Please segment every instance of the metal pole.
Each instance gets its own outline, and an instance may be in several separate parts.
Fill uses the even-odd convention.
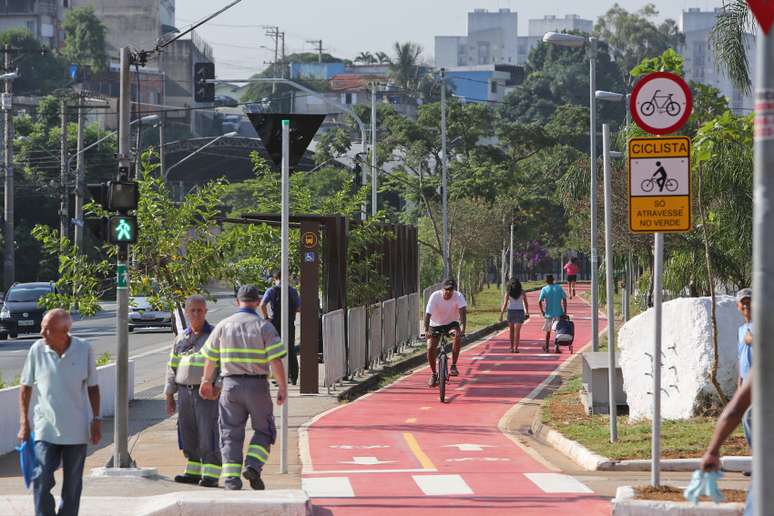
[[[281,319],[282,341],[287,347],[295,344],[288,341],[290,320],[289,319],[289,222],[289,160],[290,120],[282,120],[282,176],[281,235]],[[287,398],[282,406],[281,423],[281,446],[280,469],[283,474],[288,473],[288,402]],[[288,378],[289,360],[287,354],[283,360],[283,365],[286,379]]]
[[[663,233],[655,233],[654,240],[654,265],[653,269],[654,281],[654,308],[655,322],[654,326],[653,371],[653,408],[652,431],[652,458],[651,485],[657,488],[660,484],[660,444],[661,422],[661,351],[662,329],[662,285],[664,240]]]
[[[622,299],[622,315],[624,322],[628,321],[630,316],[629,314],[629,310],[631,287],[631,253],[628,253],[627,258],[625,269],[624,283],[624,287]]]
[[[617,431],[616,377],[615,346],[616,342],[614,305],[614,286],[612,236],[612,216],[613,207],[612,203],[610,159],[609,153],[610,149],[610,129],[608,124],[602,124],[603,138],[604,201],[605,211],[605,254],[606,276],[608,349],[609,363],[608,367],[610,431],[610,442],[614,444],[618,440]]]
[[[510,251],[509,258],[509,278],[513,280],[514,274],[514,259],[513,255],[514,253],[514,226],[513,221],[511,221],[510,228],[510,243],[509,247]]]
[[[4,169],[5,173],[4,188],[4,249],[3,272],[5,291],[15,282],[15,243],[14,208],[15,194],[13,160],[13,140],[14,136],[12,103],[12,80],[5,80],[5,92],[8,102],[11,102],[4,111]],[[11,50],[10,45],[6,44],[4,50],[4,71],[9,73],[11,65]]]
[[[596,103],[595,99],[596,85],[597,38],[589,37],[590,49],[590,166],[591,171],[590,184],[591,250],[591,298],[592,312],[591,316],[592,346],[593,351],[598,351],[599,345],[598,335],[599,331],[598,316],[598,281],[597,228],[597,203],[596,199],[597,185],[597,180],[596,176],[597,168],[596,117]]]
[[[84,97],[82,93],[79,98],[77,130],[76,169],[76,181],[75,196],[74,217],[75,221],[74,226],[74,242],[79,252],[83,252],[83,234],[84,230],[83,209],[83,203],[85,191],[84,176],[84,164],[85,154],[83,153],[84,139],[84,107],[83,109]],[[69,159],[66,164],[66,171],[69,171]]]
[[[372,85],[371,105],[371,177],[371,187],[372,207],[371,212],[372,216],[375,216],[378,210],[378,182],[377,159],[376,153],[377,137],[377,125],[376,102],[376,84]]]
[[[60,235],[65,238],[69,238],[69,204],[67,158],[67,128],[66,105],[66,100],[63,98],[60,99],[60,193]]]
[[[117,347],[114,434],[113,467],[126,468],[133,466],[128,450],[128,310],[129,298],[127,252],[126,246],[122,244],[119,248],[117,263],[118,279],[116,333],[118,338]],[[118,150],[119,170],[123,167],[129,168],[131,164],[130,155],[130,77],[129,73],[130,63],[130,56],[128,47],[123,47],[120,52],[120,88],[119,111],[119,146]]]
[[[774,35],[759,31],[757,38],[756,105],[756,136],[754,146],[754,232],[753,255],[753,289],[756,301],[752,303],[753,315],[753,334],[756,340],[755,357],[753,364],[753,442],[754,446],[753,465],[753,483],[754,515],[761,516],[769,513],[774,505],[774,492],[771,488],[774,483],[774,443],[768,438],[774,429],[774,406],[768,401],[774,398],[774,376],[770,373],[774,367],[774,349],[765,345],[765,336],[774,329],[774,321],[770,316],[765,301],[774,295],[774,213],[772,209],[772,191],[774,184],[771,173],[774,168],[774,140],[765,131],[774,110],[769,107],[774,99]]]
[[[443,67],[440,71],[441,75],[441,132],[442,185],[442,193],[443,247],[444,277],[448,278],[450,275],[449,250],[449,231],[448,208],[448,166],[447,143],[446,110],[446,71]]]
[[[167,114],[165,109],[161,114],[161,118],[159,121],[159,158],[160,176],[165,182],[166,176],[165,135],[166,120]],[[166,99],[166,74],[162,72],[162,99],[161,103],[165,105]]]

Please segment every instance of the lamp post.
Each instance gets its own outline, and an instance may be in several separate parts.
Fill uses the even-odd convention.
[[[223,138],[227,138],[237,136],[239,132],[234,131],[224,134],[212,139],[211,141],[204,145],[200,147],[177,162],[172,165],[165,171],[166,175],[163,179],[165,182],[171,170],[178,166],[192,157]]]
[[[589,45],[590,76],[590,166],[591,169],[590,188],[591,234],[591,295],[592,313],[591,317],[592,327],[592,345],[593,351],[598,351],[598,281],[597,276],[598,266],[597,243],[597,204],[596,200],[597,186],[597,173],[596,108],[595,96],[596,81],[597,38],[593,37],[587,37],[554,32],[547,32],[543,38],[544,42],[554,45],[575,48],[580,48]]]

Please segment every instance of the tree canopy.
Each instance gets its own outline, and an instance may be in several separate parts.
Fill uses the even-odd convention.
[[[62,26],[65,36],[64,46],[61,51],[64,58],[73,63],[90,66],[95,71],[101,71],[106,68],[107,60],[105,42],[106,27],[96,15],[93,6],[81,6],[66,10]]]

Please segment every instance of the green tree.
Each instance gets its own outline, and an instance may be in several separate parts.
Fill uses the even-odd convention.
[[[375,56],[370,52],[366,51],[360,53],[354,60],[355,63],[366,64],[372,64],[378,62]]]
[[[710,42],[715,56],[734,86],[745,93],[749,93],[751,89],[750,64],[747,55],[748,48],[746,35],[757,32],[747,0],[724,0],[722,9],[717,19],[710,36]]]
[[[390,65],[392,78],[398,87],[409,92],[417,90],[421,77],[420,57],[423,51],[422,45],[412,42],[395,42],[393,49],[394,55]]]
[[[83,6],[69,9],[65,13],[63,24],[65,39],[62,55],[72,63],[90,66],[95,71],[103,71],[106,67],[107,59],[105,43],[106,28],[96,15],[93,6]]]
[[[47,48],[42,46],[40,42],[28,31],[21,29],[11,29],[0,33],[0,46],[8,45],[16,50],[12,55],[12,66],[19,69],[20,77],[14,80],[14,93],[18,95],[45,95],[65,85],[67,81],[65,64]]]

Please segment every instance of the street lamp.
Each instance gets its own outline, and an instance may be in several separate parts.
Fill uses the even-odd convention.
[[[192,157],[223,138],[227,138],[237,136],[238,132],[234,131],[232,132],[226,133],[217,137],[212,139],[211,141],[195,150],[195,151],[189,154],[176,163],[169,167],[165,172],[164,183],[166,180],[170,171]]]
[[[588,42],[589,48],[590,72],[590,162],[591,174],[590,181],[591,253],[591,296],[592,312],[591,316],[592,326],[592,349],[596,352],[599,346],[598,337],[598,280],[597,276],[598,266],[597,243],[597,204],[596,200],[597,184],[596,172],[597,164],[596,119],[596,103],[595,99],[596,81],[597,38],[553,32],[547,32],[543,38],[544,42],[554,45],[575,48],[584,47]]]

